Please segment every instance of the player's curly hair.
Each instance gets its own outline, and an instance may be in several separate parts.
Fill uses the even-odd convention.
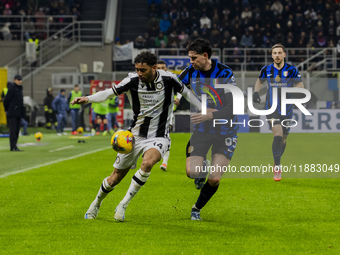
[[[157,57],[155,55],[148,51],[143,51],[135,57],[134,61],[135,65],[137,63],[146,63],[147,65],[152,67],[152,66],[156,65],[157,61]]]
[[[208,53],[208,59],[210,59],[212,54],[212,48],[209,41],[201,38],[197,38],[186,47],[187,51],[194,51],[198,54]]]

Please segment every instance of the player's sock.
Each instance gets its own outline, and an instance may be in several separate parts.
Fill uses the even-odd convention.
[[[96,129],[96,125],[95,120],[92,120],[92,128],[95,129]]]
[[[163,162],[162,163],[167,165],[168,164],[168,160],[170,155],[170,151],[168,150],[165,154],[163,158]]]
[[[95,200],[95,202],[97,205],[101,205],[100,204],[105,197],[115,188],[113,187],[112,187],[108,184],[107,179],[108,177],[104,179],[98,192],[97,196]]]
[[[200,194],[197,200],[197,201],[194,206],[198,209],[202,209],[215,193],[217,190],[219,185],[213,187],[207,182],[206,182],[201,190]]]
[[[103,124],[103,130],[106,131],[107,131],[107,124]]]
[[[283,143],[282,145],[282,149],[281,156],[282,156],[284,152],[286,147],[286,143]]]
[[[280,165],[280,163],[282,152],[282,137],[280,136],[275,136],[272,145],[272,149],[275,165]]]
[[[145,172],[140,169],[133,175],[130,186],[125,196],[121,202],[119,203],[124,204],[128,204],[137,193],[140,189],[146,182],[148,179],[150,175],[150,172]]]

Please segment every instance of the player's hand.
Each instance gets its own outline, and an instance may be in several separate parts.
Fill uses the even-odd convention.
[[[207,114],[204,115],[200,113],[196,114],[192,116],[191,115],[191,120],[193,124],[197,124],[213,119],[213,115],[212,112],[218,111],[215,109],[207,108]]]
[[[177,107],[180,103],[180,100],[176,98],[174,101],[174,103]]]
[[[84,96],[82,97],[78,97],[74,99],[71,103],[71,105],[78,104],[85,104],[89,101],[88,97]]]
[[[258,92],[254,92],[253,95],[253,102],[256,103],[260,103],[261,101],[260,97]]]

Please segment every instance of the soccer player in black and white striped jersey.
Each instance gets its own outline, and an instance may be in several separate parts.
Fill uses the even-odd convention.
[[[148,179],[152,168],[165,154],[170,144],[169,133],[170,118],[174,103],[174,94],[178,92],[182,94],[188,101],[200,110],[201,106],[200,100],[179,80],[175,74],[160,70],[156,70],[157,59],[155,55],[147,51],[139,53],[135,59],[135,68],[136,72],[129,74],[123,81],[109,89],[97,93],[91,96],[85,97],[79,97],[72,101],[72,104],[81,104],[95,102],[101,102],[118,95],[126,93],[132,106],[134,114],[134,118],[130,129],[136,139],[133,150],[128,154],[122,154],[118,153],[114,165],[114,170],[110,176],[104,179],[97,195],[85,215],[85,219],[96,219],[102,201],[126,175],[130,169],[137,161],[139,156],[142,154],[143,158],[140,169],[136,172],[132,179],[131,184],[125,196],[116,209],[115,219],[119,221],[124,221],[126,208],[131,200],[145,183]]]

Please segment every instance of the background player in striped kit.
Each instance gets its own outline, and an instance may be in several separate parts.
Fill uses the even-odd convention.
[[[285,47],[281,44],[275,44],[272,48],[272,53],[273,63],[262,68],[259,77],[256,82],[252,100],[256,103],[261,103],[259,92],[265,82],[268,81],[268,87],[266,97],[265,109],[270,109],[272,105],[272,101],[273,89],[274,87],[278,88],[277,105],[275,112],[267,116],[274,138],[273,137],[272,149],[274,160],[274,181],[281,181],[281,172],[282,168],[281,163],[281,157],[285,150],[287,137],[289,133],[289,128],[284,127],[290,124],[286,123],[283,127],[281,122],[286,119],[292,119],[293,111],[293,105],[287,105],[286,110],[286,115],[282,115],[281,102],[281,87],[293,87],[304,88],[300,73],[296,67],[290,64],[285,63],[284,59],[286,55]],[[286,96],[291,99],[291,93]]]
[[[211,59],[212,49],[209,41],[199,37],[187,46],[188,55],[190,59],[190,65],[181,73],[180,78],[184,84],[185,84],[200,97],[205,94],[211,97],[207,101],[207,106],[213,110],[205,115],[196,114],[191,117],[194,127],[193,133],[187,146],[186,173],[189,178],[195,178],[195,185],[203,184],[200,194],[195,204],[192,206],[191,215],[191,220],[201,220],[200,211],[216,192],[224,171],[216,171],[209,175],[207,182],[204,182],[209,171],[203,171],[197,172],[196,167],[198,167],[202,170],[203,162],[210,148],[212,149],[212,166],[216,168],[219,167],[227,167],[232,157],[237,144],[237,137],[238,125],[222,125],[218,127],[213,126],[213,119],[228,119],[229,124],[231,119],[234,123],[237,122],[237,117],[233,115],[233,108],[232,104],[233,100],[231,93],[222,88],[216,88],[216,83],[236,85],[233,71],[227,66],[217,61]]]
[[[161,170],[166,171],[167,171],[167,168],[168,162],[170,155],[170,151],[171,143],[170,146],[168,150],[165,154],[163,158],[163,161],[160,167]],[[174,120],[174,112],[179,104],[179,100],[177,97],[177,95],[175,95],[174,98],[174,105],[175,103],[173,110],[171,114],[170,129],[171,131],[172,129],[173,124]],[[158,70],[162,70],[167,71],[167,69],[166,62],[162,60],[159,60],[156,66]]]
[[[170,143],[169,136],[169,130],[170,118],[174,102],[174,94],[178,92],[182,93],[185,98],[199,109],[201,108],[201,103],[179,79],[175,74],[156,69],[157,59],[155,55],[147,51],[139,53],[135,59],[135,73],[130,73],[123,81],[109,89],[97,93],[91,96],[76,98],[71,104],[81,104],[95,102],[101,102],[118,95],[126,93],[132,106],[134,114],[133,122],[130,128],[136,140],[133,150],[128,154],[122,154],[118,153],[114,165],[114,171],[110,176],[104,179],[97,195],[85,215],[85,219],[96,219],[102,201],[126,175],[141,154],[143,155],[142,163],[140,168],[133,177],[129,188],[126,195],[116,208],[115,219],[119,221],[124,221],[125,217],[125,210],[132,199],[149,178],[152,167],[160,160],[167,150]]]

